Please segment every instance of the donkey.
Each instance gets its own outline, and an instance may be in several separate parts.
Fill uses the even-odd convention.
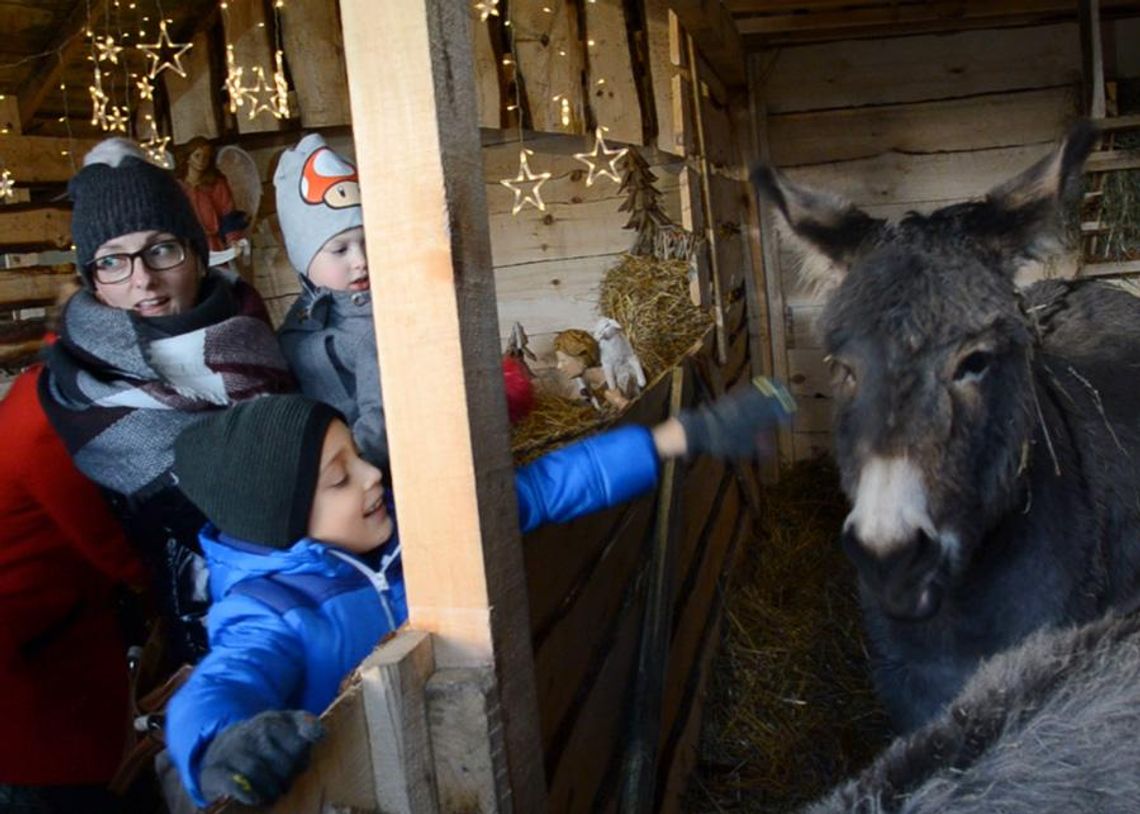
[[[1111,614],[1078,628],[1038,631],[1014,648],[985,661],[945,712],[915,733],[895,741],[866,770],[805,810],[805,814],[884,814],[891,811],[900,814],[1036,814],[1085,812],[1099,814],[1133,814],[1140,796],[1140,681],[1140,614],[1118,617]]]
[[[820,277],[830,287],[819,324],[833,374],[835,451],[844,490],[852,504],[840,540],[857,570],[876,689],[899,730],[909,731],[936,715],[960,690],[981,659],[1012,646],[1039,628],[1092,620],[1140,591],[1140,299],[1109,284],[1090,281],[1044,281],[1019,292],[1013,276],[1026,259],[1040,259],[1060,244],[1066,204],[1079,189],[1082,167],[1096,132],[1082,121],[1053,153],[978,201],[945,207],[927,215],[911,213],[895,224],[876,219],[834,195],[801,187],[770,168],[759,167],[752,176],[760,195],[775,204],[795,234],[826,262]]]

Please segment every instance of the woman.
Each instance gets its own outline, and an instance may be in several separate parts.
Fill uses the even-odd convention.
[[[205,232],[210,251],[221,251],[242,237],[248,222],[247,214],[236,210],[231,188],[225,176],[216,166],[213,147],[207,139],[198,135],[187,142],[182,151],[184,158],[176,168],[176,174]]]
[[[183,428],[205,413],[262,394],[292,391],[294,385],[259,297],[253,289],[228,272],[207,269],[208,242],[189,202],[170,173],[146,161],[132,144],[116,138],[97,145],[68,186],[73,201],[72,234],[83,288],[68,301],[61,316],[60,337],[50,350],[39,390],[44,409],[81,471],[106,490],[135,547],[151,568],[159,598],[173,627],[173,656],[182,661],[196,661],[204,646],[205,574],[195,553],[203,516],[182,495],[170,472],[173,441]]]
[[[123,808],[107,789],[125,748],[128,686],[126,651],[114,601],[116,583],[142,588],[146,580],[144,569],[93,483],[76,470],[62,442],[50,426],[37,397],[38,366],[22,373],[0,405],[0,424],[5,431],[4,453],[0,458],[0,606],[0,811],[45,814],[120,812]]]

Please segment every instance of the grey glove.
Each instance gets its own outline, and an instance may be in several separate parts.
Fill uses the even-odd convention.
[[[690,456],[702,453],[721,458],[749,459],[755,457],[763,434],[790,418],[796,409],[794,399],[783,385],[763,377],[759,377],[741,385],[713,403],[679,413],[678,418],[685,430],[687,451]]]
[[[320,720],[308,712],[295,710],[270,710],[224,729],[208,746],[201,762],[199,785],[207,801],[212,802],[222,797],[231,797],[246,805],[263,805],[271,803],[285,792],[294,776],[306,767],[311,746],[325,734]]]

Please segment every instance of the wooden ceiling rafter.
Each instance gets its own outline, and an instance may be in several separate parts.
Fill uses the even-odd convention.
[[[58,83],[61,75],[86,45],[85,33],[90,20],[104,13],[108,0],[76,0],[58,37],[48,48],[51,52],[37,61],[39,67],[33,70],[18,92],[19,113],[23,129],[27,131],[46,96]]]

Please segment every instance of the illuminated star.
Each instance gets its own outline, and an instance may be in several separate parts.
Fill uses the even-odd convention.
[[[227,74],[224,86],[229,98],[229,111],[234,114],[245,102],[246,89],[242,83],[244,68],[235,64],[233,45],[227,45],[226,59],[227,63]]]
[[[148,74],[151,79],[155,79],[159,73],[168,68],[185,78],[186,73],[181,64],[181,58],[192,47],[192,43],[174,43],[171,39],[166,26],[166,21],[162,20],[159,24],[159,39],[153,44],[138,44],[138,48],[143,51],[152,62],[151,68]]]
[[[149,76],[144,75],[136,81],[136,88],[138,88],[140,100],[153,100],[154,86]]]
[[[514,203],[512,209],[512,215],[516,215],[525,205],[529,203],[540,211],[545,211],[545,206],[540,193],[540,188],[551,176],[550,172],[534,174],[529,167],[527,156],[533,152],[524,148],[520,150],[518,175],[513,179],[501,179],[500,183],[514,193]],[[524,182],[533,182],[531,190],[525,193],[518,185]]]
[[[109,34],[102,38],[95,38],[93,42],[97,52],[97,62],[108,61],[114,64],[119,64],[118,54],[122,52],[123,48],[115,43],[113,36]]]
[[[121,109],[118,105],[113,105],[110,113],[105,115],[105,128],[109,131],[113,131],[117,130],[124,133],[127,132],[128,117],[125,111]]]
[[[596,176],[607,176],[617,183],[621,183],[621,176],[616,166],[618,162],[622,160],[628,152],[628,148],[613,150],[606,146],[603,136],[602,128],[598,127],[595,132],[596,138],[593,150],[587,153],[574,154],[574,158],[588,166],[589,172],[586,181],[586,186],[592,186]],[[603,168],[602,162],[607,163],[608,167]]]
[[[0,174],[0,199],[9,199],[15,196],[15,182],[12,177],[11,173],[8,169],[4,169]]]
[[[276,87],[268,82],[262,66],[253,66],[252,71],[257,75],[257,81],[254,85],[244,88],[245,96],[248,100],[250,105],[249,112],[249,119],[254,119],[259,113],[267,112],[275,115]]]
[[[480,13],[480,22],[484,22],[491,16],[501,16],[498,7],[500,0],[481,0],[474,4],[474,9]]]

